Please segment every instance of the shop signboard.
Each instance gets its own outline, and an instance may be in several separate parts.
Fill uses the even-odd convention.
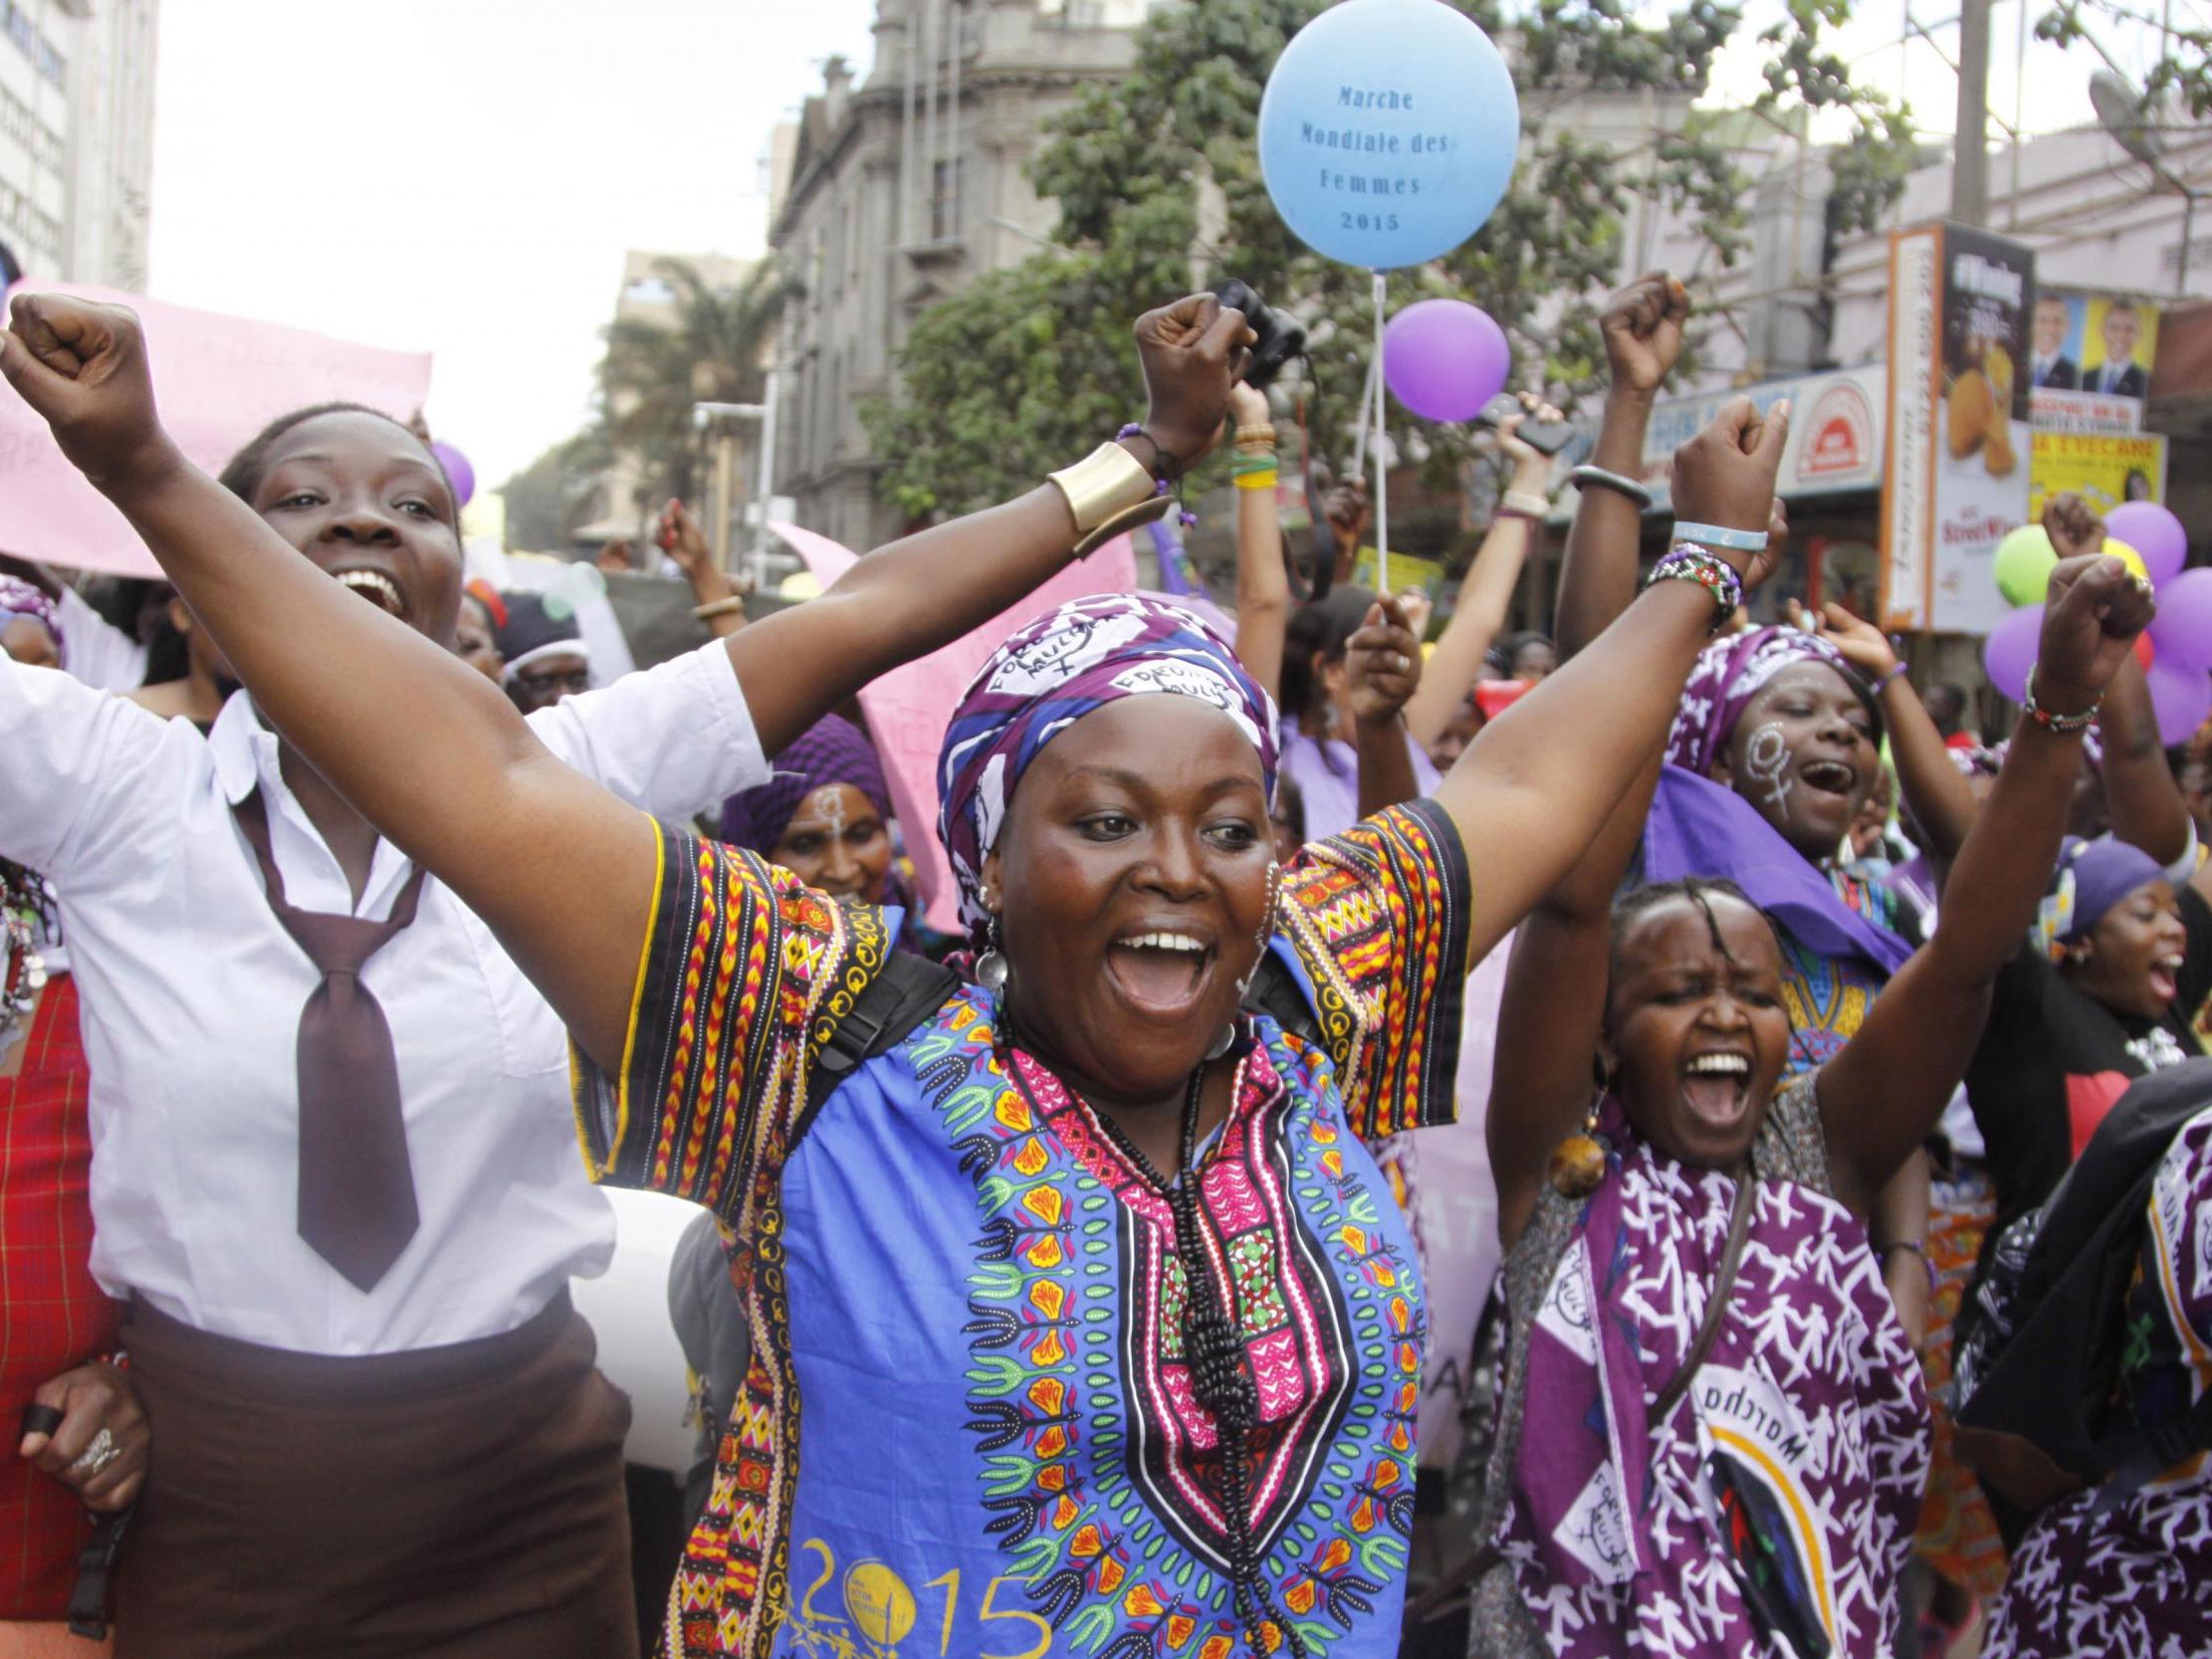
[[[2164,502],[2166,491],[2167,439],[2160,435],[2116,435],[2035,432],[2030,471],[2029,518],[2038,520],[2049,497],[2066,492],[2081,494],[2101,516],[2128,501]]]
[[[1662,515],[1671,511],[1670,471],[1673,452],[1700,430],[1732,399],[1748,395],[1762,414],[1784,398],[1792,403],[1791,430],[1777,480],[1777,492],[1787,500],[1878,489],[1881,480],[1881,423],[1886,394],[1886,368],[1872,364],[1659,401],[1648,428],[1640,477],[1655,497],[1650,512]]]

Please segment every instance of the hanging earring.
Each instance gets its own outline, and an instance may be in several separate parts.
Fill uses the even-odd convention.
[[[1280,865],[1271,862],[1268,872],[1268,894],[1266,906],[1256,935],[1256,950],[1252,966],[1237,982],[1239,1005],[1248,993],[1267,952],[1274,931],[1279,892]],[[1207,1061],[1218,1060],[1228,1053],[1238,1035],[1234,1016],[1223,1027],[1206,1053]]]
[[[990,916],[986,948],[975,963],[975,975],[978,983],[995,993],[1003,990],[1009,978],[1009,966],[1000,948],[999,916],[995,910]]]
[[[1265,957],[1276,929],[1276,919],[1279,900],[1280,864],[1271,862],[1268,872],[1268,894],[1266,906],[1256,935],[1257,948],[1252,966],[1238,982],[1239,999],[1247,994]]]
[[[1606,1149],[1597,1133],[1600,1109],[1611,1092],[1611,1078],[1601,1068],[1598,1087],[1580,1132],[1563,1140],[1555,1149],[1550,1160],[1547,1178],[1555,1191],[1567,1198],[1585,1198],[1595,1191],[1602,1181],[1606,1168]]]

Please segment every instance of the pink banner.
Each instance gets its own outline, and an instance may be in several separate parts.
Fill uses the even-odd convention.
[[[128,307],[137,313],[147,337],[153,381],[163,423],[189,460],[213,474],[272,418],[304,406],[331,401],[357,402],[404,420],[424,404],[431,378],[431,356],[365,347],[287,327],[162,304],[122,292],[85,285],[26,283],[8,291],[52,293]],[[0,391],[0,550],[45,563],[132,575],[159,576],[159,569],[122,517],[64,459],[43,422],[11,390]]]
[[[929,925],[945,932],[959,932],[957,894],[937,833],[939,796],[936,766],[946,727],[956,703],[993,651],[1016,628],[1065,602],[1097,593],[1130,591],[1136,586],[1135,560],[1128,536],[1118,537],[1068,567],[985,626],[929,656],[884,675],[860,692],[859,699],[882,762],[905,843],[919,876]],[[856,560],[855,553],[824,536],[786,523],[773,522],[769,526],[794,550],[825,589]]]

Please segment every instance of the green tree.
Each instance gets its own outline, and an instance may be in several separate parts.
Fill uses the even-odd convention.
[[[2174,16],[2169,5],[2159,17],[2148,16],[2150,8],[2130,4],[2127,0],[2062,0],[2038,21],[2037,37],[2067,47],[2086,43],[2109,68],[2120,69],[2100,37],[2109,31],[2161,31],[2161,57],[2149,70],[2141,87],[2144,122],[2153,132],[2177,110],[2198,121],[2212,114],[2212,27],[2206,27],[2201,14]]]
[[[1327,0],[1207,0],[1156,8],[1142,30],[1132,74],[1092,88],[1054,122],[1030,169],[1038,189],[1060,207],[1059,251],[983,278],[924,316],[908,340],[897,397],[863,411],[878,453],[894,458],[882,481],[889,498],[910,514],[966,512],[1019,489],[1137,413],[1142,388],[1128,334],[1133,304],[1238,276],[1309,323],[1316,430],[1336,434],[1355,416],[1372,344],[1370,275],[1314,256],[1281,226],[1259,176],[1255,138],[1260,94],[1280,48]],[[1740,6],[1689,0],[1657,26],[1639,23],[1623,0],[1540,0],[1509,17],[1493,0],[1449,0],[1501,39],[1510,30],[1527,141],[1507,195],[1481,232],[1441,262],[1390,276],[1391,308],[1437,294],[1470,299],[1506,327],[1522,371],[1573,391],[1602,369],[1595,306],[1620,273],[1623,217],[1633,190],[1690,215],[1723,263],[1741,251],[1750,185],[1710,115],[1696,111],[1642,155],[1619,154],[1546,117],[1547,108],[1578,90],[1697,94],[1722,47],[1747,29]],[[1760,37],[1768,68],[1757,113],[1779,123],[1823,115],[1843,132],[1832,211],[1840,234],[1870,224],[1900,187],[1912,144],[1902,111],[1850,82],[1848,67],[1821,43],[1825,29],[1849,15],[1848,0],[1792,0]],[[1393,434],[1447,474],[1466,453],[1467,432],[1418,421],[1392,407]]]
[[[505,543],[510,550],[561,551],[574,540],[573,532],[591,514],[597,480],[614,458],[602,432],[596,428],[591,428],[554,444],[499,488],[505,507]]]
[[[675,291],[676,313],[671,323],[637,316],[617,318],[606,331],[606,352],[599,369],[604,439],[611,448],[639,456],[657,494],[693,497],[698,459],[691,413],[697,402],[758,403],[766,393],[765,361],[791,286],[773,261],[762,261],[732,288],[716,288],[689,261],[657,260],[654,269]]]

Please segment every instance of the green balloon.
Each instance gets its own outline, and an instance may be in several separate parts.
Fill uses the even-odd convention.
[[[2047,531],[2038,523],[2015,528],[2000,541],[1994,553],[1993,571],[1998,588],[2009,605],[2019,607],[2043,602],[2051,573],[2059,557]]]

